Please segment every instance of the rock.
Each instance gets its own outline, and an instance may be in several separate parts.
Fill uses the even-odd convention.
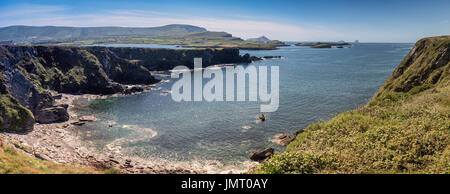
[[[56,99],[61,99],[62,98],[62,94],[56,94],[58,95],[54,95],[53,98]]]
[[[69,115],[67,111],[68,105],[66,104],[62,104],[47,108],[42,109],[37,113],[35,118],[37,122],[42,123],[47,123],[64,122],[69,120]]]
[[[259,115],[259,119],[262,121],[266,121],[264,120],[266,119],[264,114],[260,114],[262,115]]]
[[[296,139],[294,138],[296,137],[288,136],[284,137],[286,138],[281,139],[280,144],[280,145],[285,146],[286,146],[291,142]]]
[[[296,136],[301,133],[305,132],[305,130],[304,129],[300,129],[298,130],[293,133],[294,135],[295,136]]]
[[[34,126],[35,120],[31,111],[24,107],[20,105],[18,101],[13,97],[9,95],[5,94],[0,94],[0,131],[23,132],[33,130]],[[10,113],[15,113],[18,115],[16,116]]]
[[[65,128],[69,127],[69,123],[65,123],[61,125],[60,128]]]
[[[70,123],[73,125],[75,125],[80,126],[85,124],[85,122],[77,121],[75,122]]]
[[[271,140],[274,143],[284,146],[288,145],[288,144],[294,140],[295,140],[295,137],[291,136],[287,136],[286,134],[280,134],[276,136],[275,137],[275,138]]]
[[[83,116],[79,118],[79,121],[84,122],[90,122],[95,121],[98,119],[96,117],[92,116]]]
[[[123,94],[127,94],[127,95],[135,93],[142,92],[144,91],[144,88],[137,86],[133,86],[133,87],[125,89],[123,92]]]
[[[260,151],[254,151],[249,154],[249,157],[251,160],[260,162],[265,160],[269,158],[274,154],[274,149],[272,148],[268,148]]]
[[[265,56],[262,58],[267,59],[281,59],[281,56]]]
[[[252,56],[248,58],[252,61],[259,61],[264,60],[262,58],[254,56]]]
[[[279,139],[283,139],[287,137],[287,135],[283,133],[283,134],[278,135],[276,138]]]

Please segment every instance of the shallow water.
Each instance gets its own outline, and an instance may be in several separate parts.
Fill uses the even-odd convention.
[[[278,151],[283,151],[283,147],[277,145],[270,141],[276,134],[284,133],[289,134],[314,122],[329,119],[335,114],[352,109],[365,104],[373,95],[409,51],[414,44],[358,44],[350,48],[336,49],[314,49],[306,47],[286,47],[271,51],[241,51],[242,54],[247,53],[257,56],[283,56],[283,59],[266,60],[250,64],[255,66],[268,65],[279,65],[280,73],[280,103],[278,111],[267,114],[266,122],[256,122],[260,109],[260,103],[256,102],[174,102],[170,95],[163,92],[170,90],[174,80],[167,76],[159,77],[167,81],[159,83],[154,87],[160,89],[138,95],[89,101],[80,101],[75,111],[80,115],[95,115],[100,121],[89,123],[80,129],[85,140],[94,142],[98,149],[122,153],[126,155],[152,160],[161,159],[174,162],[211,161],[222,164],[215,168],[225,168],[221,165],[242,169],[248,161],[248,154],[253,150],[273,147]]]

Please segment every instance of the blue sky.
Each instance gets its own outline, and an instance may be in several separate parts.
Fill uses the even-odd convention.
[[[142,27],[157,26],[176,23],[197,25],[213,31],[225,31],[239,37],[246,38],[265,35],[272,39],[299,41],[334,41],[341,40],[350,41],[359,40],[363,42],[414,42],[423,37],[450,34],[450,0],[430,0],[426,1],[404,0],[345,0],[285,1],[281,0],[275,1],[258,0],[260,1],[228,0],[191,1],[173,0],[136,1],[89,0],[67,1],[41,0],[25,1],[21,0],[9,1],[2,1],[0,3],[0,26],[19,25],[91,26],[119,26]]]

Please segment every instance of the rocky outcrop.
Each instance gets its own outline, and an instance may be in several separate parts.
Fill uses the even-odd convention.
[[[40,123],[47,123],[64,122],[69,120],[69,115],[67,111],[68,105],[66,104],[60,104],[62,105],[58,105],[40,110],[36,115],[36,121]]]
[[[419,40],[409,53],[398,66],[384,84],[373,97],[375,98],[389,92],[407,92],[416,87],[421,87],[425,88],[433,85],[439,87],[447,85],[450,79],[450,36],[442,36],[438,37],[426,38]]]
[[[241,56],[239,53],[239,49],[231,48],[221,48],[213,49],[215,48],[183,49],[176,50],[174,49],[160,49],[138,48],[120,48],[90,47],[92,48],[85,48],[91,50],[94,54],[106,49],[113,53],[118,57],[133,63],[138,66],[142,66],[151,71],[165,71],[170,70],[177,66],[186,66],[192,69],[194,65],[193,58],[202,58],[203,67],[220,64],[243,63],[249,63],[251,62],[249,54]]]
[[[295,140],[295,136],[288,136],[285,134],[279,134],[275,136],[271,141],[274,143],[278,144],[282,146],[286,146],[291,142],[294,140]]]
[[[8,94],[0,94],[0,131],[6,131],[23,132],[32,130],[34,126],[34,117],[32,113],[28,109],[24,107],[14,98]]]
[[[193,68],[193,58],[202,57],[204,67],[217,64],[234,63],[251,63],[250,55],[239,56],[239,49],[186,49],[178,50],[168,49],[134,48],[88,47],[44,46],[6,46],[0,46],[0,90],[2,97],[1,106],[6,108],[0,110],[2,115],[0,125],[2,130],[17,130],[21,127],[24,131],[32,129],[32,121],[35,117],[37,122],[43,123],[62,122],[68,120],[67,107],[62,105],[54,106],[55,100],[49,90],[65,93],[78,94],[113,94],[118,93],[129,94],[141,92],[146,88],[142,86],[129,87],[124,84],[137,85],[146,85],[159,82],[151,75],[150,70],[158,70],[162,71],[169,70],[176,66],[181,65]]]
[[[258,151],[254,151],[249,154],[249,157],[251,160],[261,162],[266,160],[271,157],[274,153],[274,149],[272,148],[268,148],[263,150]]]

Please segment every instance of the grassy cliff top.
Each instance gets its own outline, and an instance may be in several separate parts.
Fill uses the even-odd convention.
[[[296,138],[287,148],[286,152],[276,155],[255,169],[255,173],[446,173],[450,173],[450,96],[449,71],[450,35],[440,37],[426,38],[419,41],[375,95],[369,104],[358,109],[339,114],[329,121],[316,123],[307,127],[306,132],[299,134]]]
[[[0,174],[91,174],[106,173],[110,171],[104,171],[98,170],[92,167],[85,167],[57,164],[53,162],[49,161],[41,160],[28,155],[16,147],[21,145],[14,143],[12,143],[5,139],[0,136]]]
[[[375,97],[382,95],[383,93],[394,92],[408,92],[413,88],[418,86],[431,85],[438,87],[444,87],[449,85],[450,75],[450,36],[441,36],[437,37],[426,38],[419,40],[410,52],[398,66],[380,89],[375,95]]]

